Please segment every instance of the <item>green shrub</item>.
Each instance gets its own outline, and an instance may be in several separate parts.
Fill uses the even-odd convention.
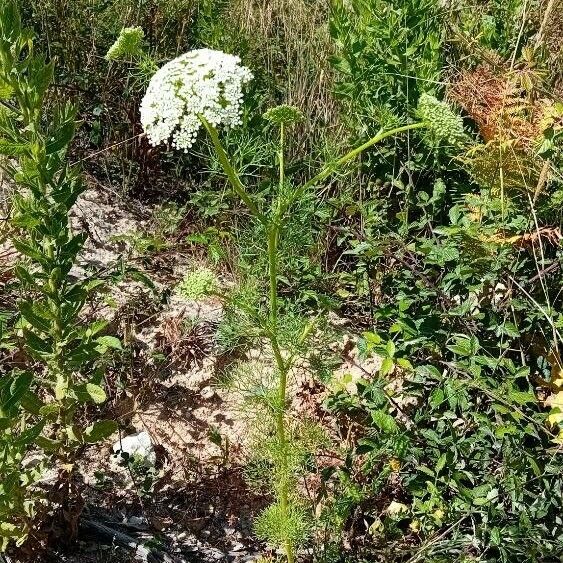
[[[18,188],[13,197],[13,207],[10,219],[13,230],[12,244],[23,258],[15,270],[21,286],[18,306],[21,317],[19,324],[22,344],[28,356],[29,373],[11,375],[4,390],[10,397],[7,404],[22,402],[38,422],[29,430],[23,425],[21,434],[13,428],[9,415],[18,413],[8,409],[2,428],[8,472],[7,482],[14,500],[13,509],[19,512],[24,501],[16,483],[18,466],[29,442],[40,447],[53,456],[61,470],[72,473],[75,452],[82,445],[100,440],[115,431],[116,423],[109,421],[99,421],[84,429],[78,420],[85,403],[104,403],[106,395],[102,387],[103,373],[99,368],[102,356],[110,349],[120,347],[119,341],[111,336],[100,336],[107,322],[84,323],[80,315],[87,299],[103,281],[93,278],[75,279],[72,270],[86,239],[85,233],[74,233],[70,223],[70,211],[85,188],[77,168],[67,161],[67,151],[76,129],[76,109],[67,103],[46,112],[45,96],[53,78],[53,65],[34,52],[33,33],[23,27],[15,2],[4,0],[0,3],[0,83],[4,85],[2,103],[5,111],[0,114],[0,154],[8,157],[2,164],[8,176]],[[20,472],[20,485],[31,480],[26,472]],[[31,375],[38,362],[43,368],[40,376]],[[23,539],[26,527],[20,529]]]

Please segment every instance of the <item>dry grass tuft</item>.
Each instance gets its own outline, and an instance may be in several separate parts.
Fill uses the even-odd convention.
[[[298,106],[308,117],[307,133],[313,133],[321,128],[327,128],[333,131],[339,128],[339,119],[336,103],[332,93],[333,75],[329,61],[333,48],[328,28],[328,3],[317,0],[232,0],[230,12],[233,22],[243,33],[252,38],[256,45],[262,47],[256,55],[268,74],[277,78],[278,82],[283,84],[282,98],[273,102]]]

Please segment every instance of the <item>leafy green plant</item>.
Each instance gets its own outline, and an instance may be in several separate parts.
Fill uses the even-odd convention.
[[[0,381],[0,523],[0,552],[4,552],[12,541],[19,546],[26,540],[33,523],[36,502],[38,498],[37,492],[32,492],[32,486],[40,479],[43,469],[43,463],[27,468],[23,466],[24,457],[43,429],[43,423],[29,424],[29,416],[21,409],[20,402],[29,391],[33,378],[29,372],[14,372],[3,375]]]
[[[27,384],[33,392],[25,402],[33,414],[46,424],[42,432],[37,432],[33,442],[55,457],[61,470],[72,473],[74,453],[81,445],[103,439],[115,431],[116,423],[109,421],[99,421],[85,428],[78,423],[79,410],[87,403],[99,404],[105,401],[106,396],[102,386],[103,370],[94,368],[107,351],[121,347],[119,341],[113,336],[100,336],[107,323],[99,321],[86,325],[79,316],[88,298],[103,281],[96,279],[76,279],[72,271],[86,239],[85,233],[74,233],[70,223],[69,214],[78,197],[85,189],[77,167],[69,164],[65,155],[76,130],[76,109],[69,104],[54,108],[50,114],[46,112],[46,94],[53,77],[53,65],[34,52],[33,32],[22,27],[19,13],[14,2],[6,0],[0,5],[0,79],[3,110],[0,114],[0,153],[10,157],[1,164],[18,188],[13,198],[13,211],[10,219],[15,231],[12,243],[23,258],[15,271],[23,289],[18,305],[21,316],[19,327],[22,343],[31,361],[38,362],[43,368],[40,375],[29,379]],[[25,445],[27,441],[16,440],[13,445]],[[15,377],[14,384],[21,381],[21,377]]]
[[[268,399],[266,403],[271,412],[275,439],[270,457],[275,469],[274,491],[277,499],[258,521],[258,531],[274,542],[283,543],[289,563],[295,561],[294,548],[305,540],[308,527],[298,501],[291,492],[295,487],[296,470],[292,466],[296,458],[293,452],[295,435],[288,426],[288,402],[287,391],[289,374],[297,358],[293,354],[286,359],[280,341],[278,275],[279,245],[287,215],[293,206],[311,189],[365,150],[383,139],[399,133],[424,126],[424,122],[400,127],[381,133],[339,159],[326,165],[317,175],[300,186],[293,188],[286,184],[284,150],[286,129],[300,113],[292,108],[278,108],[267,113],[266,118],[275,122],[279,128],[279,149],[278,154],[279,176],[279,187],[270,205],[270,214],[267,215],[258,208],[242,184],[236,172],[232,167],[220,141],[216,129],[208,122],[202,119],[204,125],[211,138],[221,162],[235,191],[246,204],[255,218],[264,226],[267,234],[267,250],[269,278],[269,296],[266,317],[261,319],[259,310],[257,318],[261,321],[265,336],[269,342],[275,362],[278,388],[267,393]],[[310,323],[303,331],[300,340],[305,341],[313,327]]]
[[[325,165],[318,174],[300,185],[294,186],[286,175],[286,133],[290,126],[304,117],[296,107],[284,106],[270,109],[264,117],[280,130],[277,157],[278,179],[271,187],[268,198],[256,197],[242,182],[222,144],[216,126],[223,120],[229,124],[242,94],[235,94],[249,78],[249,70],[238,66],[238,60],[218,52],[201,50],[183,55],[162,68],[151,82],[142,105],[142,122],[154,145],[173,135],[177,148],[191,148],[200,125],[206,130],[215,150],[218,159],[233,189],[262,230],[266,254],[269,283],[267,305],[258,307],[238,301],[234,301],[256,325],[261,335],[269,344],[271,358],[274,364],[269,377],[250,386],[261,390],[250,395],[260,403],[264,419],[261,424],[272,435],[262,444],[263,458],[272,468],[269,487],[276,500],[258,520],[258,531],[273,542],[283,545],[289,563],[295,561],[295,547],[305,540],[308,527],[299,497],[295,492],[302,460],[299,445],[303,427],[291,421],[288,411],[288,383],[291,371],[299,355],[299,348],[306,341],[314,327],[314,322],[308,323],[296,332],[292,331],[296,346],[287,349],[282,329],[292,310],[279,297],[279,279],[280,244],[287,232],[287,221],[292,209],[318,185],[376,143],[404,132],[428,126],[426,121],[400,126],[378,134],[343,156]],[[183,98],[182,91],[192,92],[195,102]],[[170,106],[177,106],[182,118],[170,112]],[[220,110],[214,103],[215,98],[222,99]],[[194,64],[198,64],[196,73],[187,71]],[[167,105],[161,105],[162,95],[168,97]],[[220,92],[228,92],[228,99]],[[221,67],[216,66],[221,59]]]
[[[411,110],[415,108],[422,93],[438,94],[442,90],[439,82],[443,64],[443,10],[435,0],[354,0],[350,1],[334,0],[331,4],[330,27],[332,36],[337,46],[337,51],[333,58],[333,65],[338,72],[337,93],[351,108],[351,130],[362,136],[368,135],[380,127],[392,127],[404,120]]]
[[[511,56],[514,52],[518,53],[527,40],[534,32],[533,20],[530,16],[535,8],[534,3],[527,3],[521,0],[509,0],[505,1],[493,0],[477,7],[464,2],[460,5],[458,13],[454,14],[459,21],[459,27],[470,43],[474,43],[498,53],[504,57]]]

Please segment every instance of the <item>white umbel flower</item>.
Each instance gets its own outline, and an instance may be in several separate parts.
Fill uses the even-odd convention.
[[[171,61],[157,71],[150,82],[140,108],[142,126],[150,142],[154,146],[170,140],[175,148],[187,151],[193,144],[201,126],[200,115],[214,126],[232,127],[241,123],[242,87],[253,78],[249,69],[241,65],[239,57],[208,49],[201,49],[186,53]]]

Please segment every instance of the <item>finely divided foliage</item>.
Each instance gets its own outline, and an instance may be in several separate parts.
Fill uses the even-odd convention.
[[[563,555],[563,319],[562,306],[563,100],[560,0],[497,0],[446,2],[438,0],[111,0],[0,0],[0,287],[0,546],[14,561],[41,560],[43,548],[66,560],[62,537],[72,542],[81,521],[90,527],[102,513],[104,533],[96,541],[114,545],[132,532],[128,525],[111,534],[106,512],[142,516],[152,537],[135,555],[168,560],[152,548],[181,549],[186,533],[225,550],[225,558],[290,563],[552,563]],[[124,479],[104,460],[106,445],[87,445],[110,436],[118,426],[106,417],[120,420],[122,432],[149,430],[143,439],[148,458],[132,455]],[[92,196],[112,210],[111,224],[100,225],[75,211]],[[119,274],[108,260],[103,270],[80,263],[94,248],[121,252]],[[118,197],[139,211],[139,229],[114,235],[114,216],[128,215]],[[135,284],[105,285],[106,278],[125,280],[127,256],[148,273],[134,272],[154,293]],[[197,426],[198,438],[181,446],[160,429],[169,420],[178,437]],[[225,531],[233,526],[238,545],[230,551]],[[143,415],[158,410],[157,429]],[[113,320],[95,320],[100,309]],[[252,529],[242,524],[251,511]]]

